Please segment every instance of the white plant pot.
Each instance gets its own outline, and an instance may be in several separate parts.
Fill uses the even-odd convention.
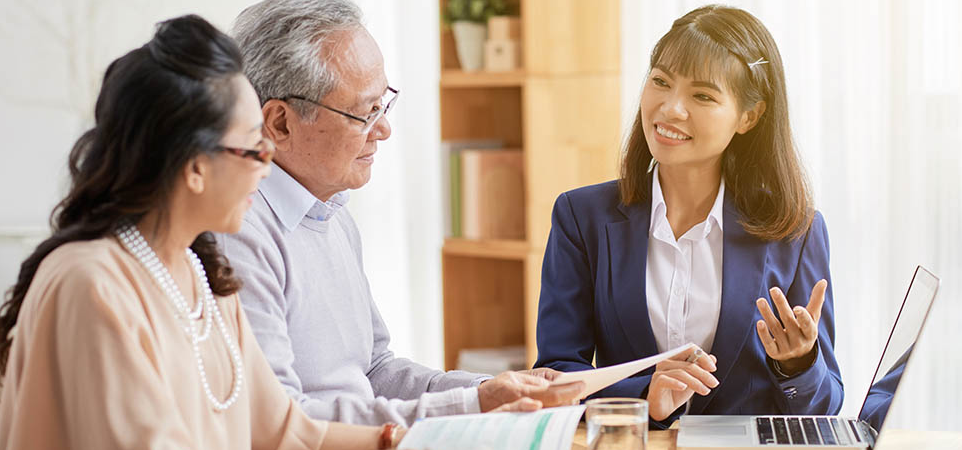
[[[456,45],[457,53],[462,70],[469,72],[481,70],[483,64],[483,51],[487,33],[487,28],[485,24],[466,21],[457,21],[452,23],[452,29]]]

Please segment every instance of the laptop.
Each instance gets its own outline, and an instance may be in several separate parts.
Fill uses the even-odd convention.
[[[720,449],[797,448],[865,449],[874,447],[904,371],[911,358],[912,351],[920,334],[937,293],[940,279],[924,268],[918,265],[885,347],[858,417],[854,418],[828,416],[682,416],[676,445],[679,450]]]

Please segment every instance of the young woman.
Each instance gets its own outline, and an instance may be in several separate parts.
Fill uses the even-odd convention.
[[[268,174],[274,146],[261,135],[262,119],[258,98],[242,72],[241,56],[234,42],[197,16],[188,16],[161,23],[152,41],[114,61],[107,70],[95,110],[96,125],[79,139],[70,155],[72,189],[53,214],[54,233],[25,262],[0,316],[0,363],[5,369],[0,406],[0,449],[167,449],[246,449],[389,448],[400,437],[393,426],[363,427],[310,420],[283,390],[260,352],[235,293],[239,285],[209,232],[237,232],[259,181]]]
[[[700,347],[601,391],[597,396],[647,397],[654,425],[666,426],[684,411],[696,414],[741,414],[764,413],[822,414],[838,412],[842,402],[842,386],[833,350],[834,329],[827,232],[822,216],[814,210],[791,136],[783,67],[776,45],[766,28],[745,10],[708,5],[680,17],[654,47],[639,109],[627,146],[620,179],[563,193],[555,204],[544,262],[537,334],[539,357],[536,365],[572,371],[621,363],[694,342]]]

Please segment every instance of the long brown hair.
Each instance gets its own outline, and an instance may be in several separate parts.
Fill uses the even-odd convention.
[[[656,44],[650,57],[650,67],[660,66],[685,76],[701,79],[721,79],[735,95],[742,110],[747,110],[760,101],[766,102],[766,108],[755,127],[744,134],[735,134],[722,156],[722,172],[727,192],[731,192],[736,207],[742,215],[741,224],[748,233],[766,240],[794,239],[805,234],[814,216],[813,202],[791,134],[784,72],[781,58],[772,36],[757,18],[738,8],[710,5],[693,10],[675,21],[670,29]],[[626,144],[619,183],[622,202],[627,205],[651,199],[651,177],[648,168],[653,159],[646,140],[640,108]],[[751,64],[760,60],[768,63]]]
[[[95,126],[80,137],[69,154],[71,189],[51,214],[52,236],[41,243],[22,264],[16,284],[7,292],[7,300],[0,309],[0,374],[5,370],[13,337],[9,334],[15,325],[26,294],[42,260],[55,249],[69,242],[99,239],[112,233],[122,222],[138,222],[150,210],[163,210],[174,182],[184,165],[201,153],[215,151],[227,127],[236,97],[229,80],[243,73],[241,54],[232,40],[198,16],[185,16],[161,23],[151,41],[112,62],[106,71],[95,109]],[[204,232],[190,245],[202,262],[213,292],[221,296],[233,294],[241,287],[226,259],[219,251],[212,233]]]

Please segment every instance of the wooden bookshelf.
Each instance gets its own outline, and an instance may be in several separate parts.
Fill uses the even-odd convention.
[[[479,240],[455,238],[447,238],[444,243],[443,252],[444,256],[454,256],[523,261],[530,251],[530,246],[527,241],[517,240],[499,240],[491,239]]]
[[[456,69],[447,69],[442,71],[440,83],[442,88],[474,88],[497,87],[521,87],[525,79],[525,73],[520,70],[508,72],[466,72]]]
[[[442,249],[445,368],[456,369],[458,355],[461,349],[525,345],[529,364],[537,358],[535,336],[542,261],[550,225],[551,210],[558,195],[567,190],[616,178],[620,148],[620,0],[514,0],[522,26],[522,67],[512,72],[464,72],[459,69],[451,30],[441,26],[440,116],[442,141],[500,140],[509,148],[522,148],[524,160],[525,232],[524,240],[477,240],[447,238]],[[447,0],[440,0],[442,9]]]

